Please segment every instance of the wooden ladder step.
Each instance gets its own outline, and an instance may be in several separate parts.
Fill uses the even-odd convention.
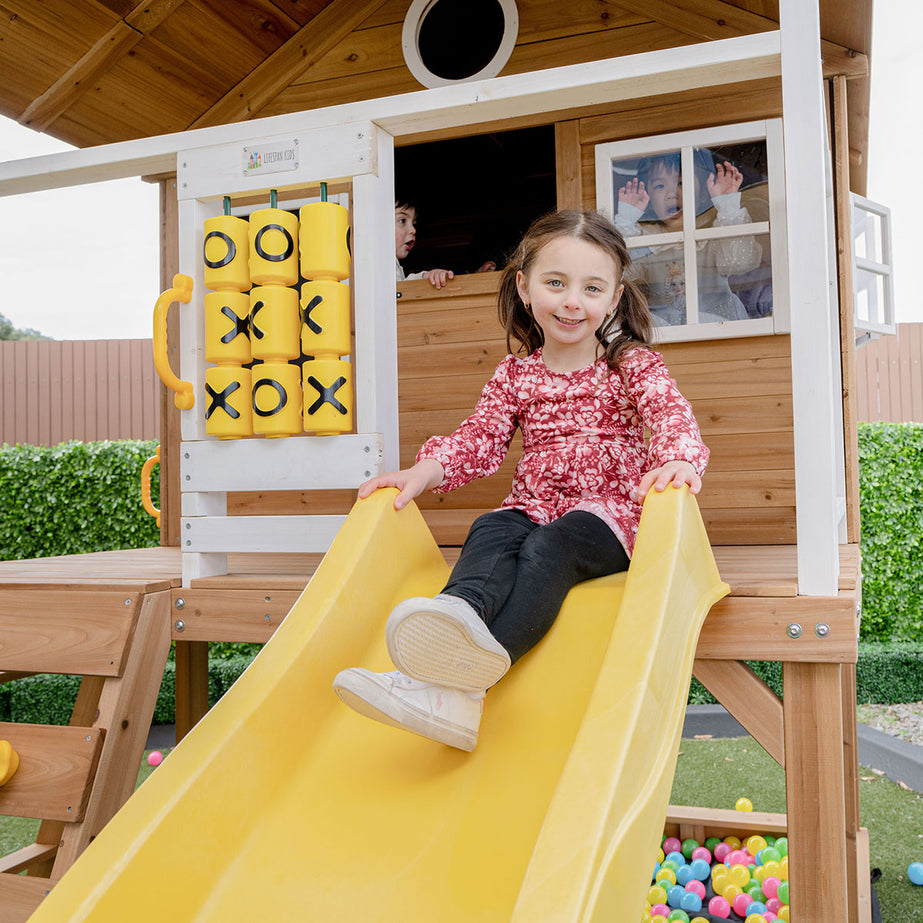
[[[57,851],[57,845],[50,845],[33,843],[0,858],[0,873],[18,874],[19,872],[26,871],[39,863],[53,859]]]
[[[103,729],[97,728],[0,723],[0,740],[8,740],[20,757],[20,767],[10,781],[0,788],[0,815],[72,822],[81,822],[84,817],[105,734]]]

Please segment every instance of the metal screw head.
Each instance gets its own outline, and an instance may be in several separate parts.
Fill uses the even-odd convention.
[[[796,639],[800,637],[802,633],[802,626],[797,623],[791,623],[786,627],[786,632],[789,637],[793,639]]]
[[[133,601],[129,598],[126,598],[124,602],[125,607],[126,606],[130,606],[132,602]]]
[[[184,621],[180,619],[174,623],[174,630],[178,633],[183,632],[186,626]]]
[[[818,638],[824,638],[828,636],[830,632],[830,628],[828,624],[824,623],[818,623],[815,627],[815,633]]]
[[[178,597],[175,601],[174,605],[177,610],[182,610],[185,606],[185,601],[183,597]]]
[[[271,615],[267,613],[264,618],[267,622],[271,621]]]

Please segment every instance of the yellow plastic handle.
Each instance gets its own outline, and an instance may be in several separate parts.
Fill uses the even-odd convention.
[[[152,505],[150,483],[152,470],[155,465],[159,465],[160,461],[160,445],[158,445],[155,452],[155,455],[149,458],[144,462],[141,473],[141,481],[142,501],[143,507],[148,514],[155,518],[158,529],[160,526],[160,510]]]
[[[0,787],[8,783],[18,769],[20,764],[20,758],[18,753],[13,749],[11,744],[5,740],[0,740]]]
[[[193,285],[192,278],[183,274],[176,274],[173,279],[173,286],[159,296],[155,304],[153,322],[153,350],[155,367],[164,385],[175,392],[174,399],[175,406],[183,411],[194,407],[195,399],[192,383],[181,380],[175,376],[170,366],[167,350],[167,315],[170,304],[174,301],[190,303]]]

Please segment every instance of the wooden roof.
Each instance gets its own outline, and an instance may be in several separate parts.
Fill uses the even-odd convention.
[[[43,0],[4,0],[0,36],[0,112],[21,123],[82,147],[413,91],[422,89],[403,61],[400,30],[412,0]],[[519,0],[519,38],[503,75],[778,29],[778,0]],[[868,57],[871,46],[871,0],[820,0],[825,72],[849,75],[850,138],[855,190],[863,192],[868,111]]]

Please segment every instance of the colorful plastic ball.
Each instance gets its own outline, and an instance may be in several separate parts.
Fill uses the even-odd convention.
[[[686,864],[686,858],[682,852],[678,850],[674,850],[667,853],[663,864],[670,862],[675,863],[677,867]]]
[[[776,897],[781,884],[781,880],[774,876],[767,876],[763,878],[762,889],[767,898],[772,898]]]
[[[753,901],[747,908],[747,916],[754,914],[763,914],[767,909],[766,905],[761,901]]]
[[[686,838],[681,845],[681,853],[685,856],[686,860],[690,860],[695,849],[699,847],[698,841],[692,838]]]
[[[789,885],[788,881],[783,880],[777,891],[777,898],[785,905],[790,904],[789,893]]]
[[[691,919],[690,923],[708,923],[710,922],[703,917],[698,916]]]
[[[647,895],[647,901],[651,904],[665,904],[667,898],[667,894],[665,889],[659,885],[655,885],[650,888]]]
[[[909,880],[916,885],[923,885],[923,863],[919,862],[913,862],[908,866],[907,873]]]
[[[681,906],[682,897],[687,893],[684,888],[679,885],[674,885],[668,889],[667,896],[667,904],[672,908],[680,908]]]
[[[676,877],[674,872],[671,868],[663,867],[656,873],[655,880],[657,882],[667,882],[671,885],[676,885]]]
[[[685,887],[694,877],[692,868],[688,865],[685,865],[676,870],[677,884]]]
[[[734,848],[728,842],[720,842],[715,847],[713,851],[714,858],[723,864]]]
[[[748,837],[745,844],[748,851],[751,855],[756,856],[759,851],[763,849],[768,845],[766,839],[759,835],[754,835],[749,837]]]
[[[768,910],[775,914],[778,914],[783,905],[781,901],[776,897],[771,897],[766,902],[767,906],[767,910]]]
[[[155,750],[148,755],[147,760],[148,764],[153,767],[158,767],[163,761],[164,757],[161,751]]]
[[[732,908],[737,915],[745,918],[747,909],[753,901],[750,895],[744,892],[742,892],[734,897],[732,904]]]
[[[728,836],[724,838],[724,842],[728,843],[732,849],[739,849],[742,844],[740,839],[735,836]]]
[[[755,913],[751,914],[748,914],[745,919],[745,923],[766,923],[766,919],[764,915],[760,913]]]
[[[729,871],[729,879],[731,883],[743,889],[750,881],[750,872],[745,866],[739,865],[732,865]]]
[[[782,854],[777,847],[771,846],[767,846],[760,852],[760,860],[764,865],[769,862],[778,862],[782,859]]]
[[[660,917],[665,920],[670,912],[670,908],[665,904],[657,904],[652,906],[651,910],[652,918]]]
[[[741,797],[735,803],[735,811],[752,812],[753,810],[753,805],[749,798]]]
[[[786,837],[779,837],[773,845],[779,852],[782,857],[788,856],[788,841]]]
[[[680,903],[680,908],[686,911],[697,912],[702,911],[703,902],[701,897],[697,894],[693,892],[685,892]]]
[[[674,909],[668,916],[668,923],[690,923],[690,918],[687,912],[681,909]]]
[[[787,905],[783,906],[779,913],[779,919],[783,921],[783,923],[790,923],[790,909]]]
[[[710,864],[712,857],[711,851],[707,847],[699,846],[691,853],[691,862],[700,859]]]
[[[713,853],[715,848],[721,841],[719,837],[710,837],[705,839],[705,847],[709,849]]]
[[[708,910],[711,915],[723,918],[729,917],[731,910],[730,904],[725,897],[716,895],[709,901]]]
[[[686,884],[685,890],[697,894],[703,901],[707,892],[706,888],[702,881],[697,879],[693,879]]]
[[[693,878],[701,882],[707,880],[710,874],[710,864],[705,860],[701,858],[694,859],[689,867]]]
[[[651,917],[651,923],[668,923],[667,917],[661,914],[657,914]]]
[[[682,845],[680,840],[675,837],[667,837],[663,842],[662,847],[666,855],[667,854],[676,851],[680,851]]]

